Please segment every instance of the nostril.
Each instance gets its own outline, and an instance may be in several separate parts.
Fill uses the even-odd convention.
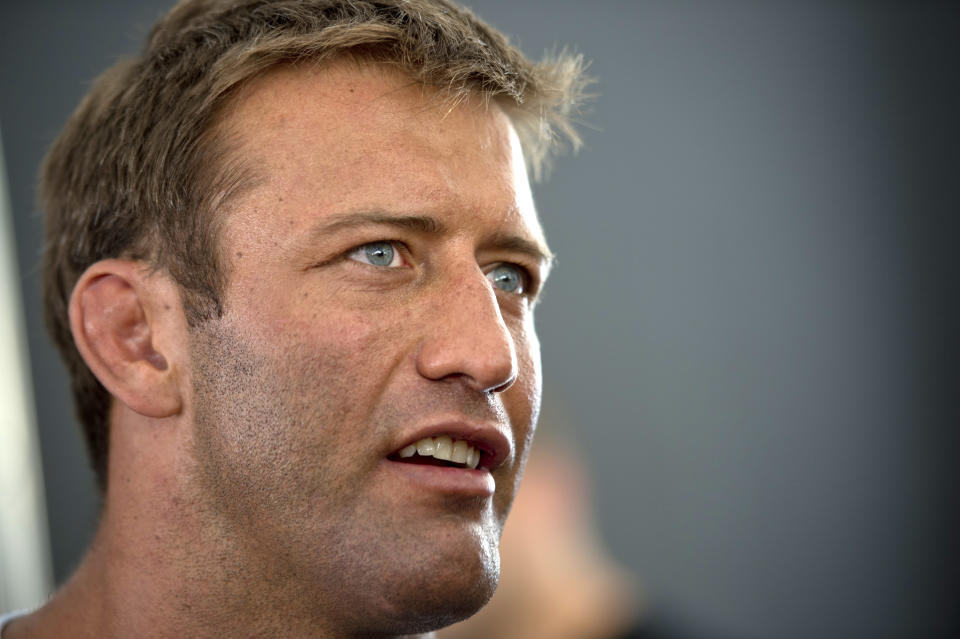
[[[512,374],[509,379],[504,382],[500,384],[485,390],[485,392],[492,393],[501,393],[506,391],[513,385],[516,380],[516,375]]]

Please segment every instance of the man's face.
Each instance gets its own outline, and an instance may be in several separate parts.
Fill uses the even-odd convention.
[[[227,564],[242,556],[247,588],[265,588],[344,626],[359,629],[365,624],[404,633],[425,630],[472,614],[492,593],[498,573],[498,540],[531,439],[540,401],[541,371],[531,305],[549,265],[516,137],[502,110],[470,100],[454,108],[395,72],[337,62],[321,70],[285,69],[274,71],[246,87],[224,116],[223,128],[239,142],[232,151],[263,178],[225,213],[220,246],[230,270],[222,317],[197,327],[192,335],[195,484],[222,539]],[[472,468],[399,452],[429,437],[444,451],[448,438],[454,460],[465,448]]]

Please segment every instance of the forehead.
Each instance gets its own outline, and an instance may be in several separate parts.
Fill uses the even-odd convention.
[[[226,120],[234,125],[234,131],[251,138],[261,138],[258,131],[269,135],[280,133],[300,135],[305,141],[323,143],[326,153],[335,153],[371,141],[382,143],[385,137],[404,138],[412,135],[425,142],[435,138],[435,133],[453,132],[478,136],[489,150],[506,141],[510,121],[496,103],[489,103],[474,95],[452,100],[446,98],[437,90],[418,83],[405,74],[383,64],[363,63],[346,59],[307,65],[287,65],[274,68],[243,86],[226,111]],[[235,128],[254,123],[258,126],[256,130]]]
[[[245,86],[222,112],[221,123],[244,164],[260,178],[256,192],[307,206],[316,215],[359,209],[392,210],[403,213],[471,213],[452,220],[459,225],[494,220],[515,227],[542,244],[542,232],[536,218],[519,142],[508,116],[496,105],[473,95],[453,103],[434,91],[383,65],[339,61],[315,66],[282,67],[267,73]]]

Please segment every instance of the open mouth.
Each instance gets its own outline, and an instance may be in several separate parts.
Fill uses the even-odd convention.
[[[407,463],[457,468],[474,469],[478,468],[484,453],[473,445],[463,440],[458,440],[446,435],[435,437],[426,437],[397,451],[387,458],[393,461]]]

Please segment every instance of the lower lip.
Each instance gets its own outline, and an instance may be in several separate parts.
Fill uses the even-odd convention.
[[[425,490],[467,496],[492,497],[495,491],[495,481],[490,471],[482,470],[457,468],[405,463],[385,459],[384,463],[389,471],[398,475],[404,480],[413,483],[419,488]]]

